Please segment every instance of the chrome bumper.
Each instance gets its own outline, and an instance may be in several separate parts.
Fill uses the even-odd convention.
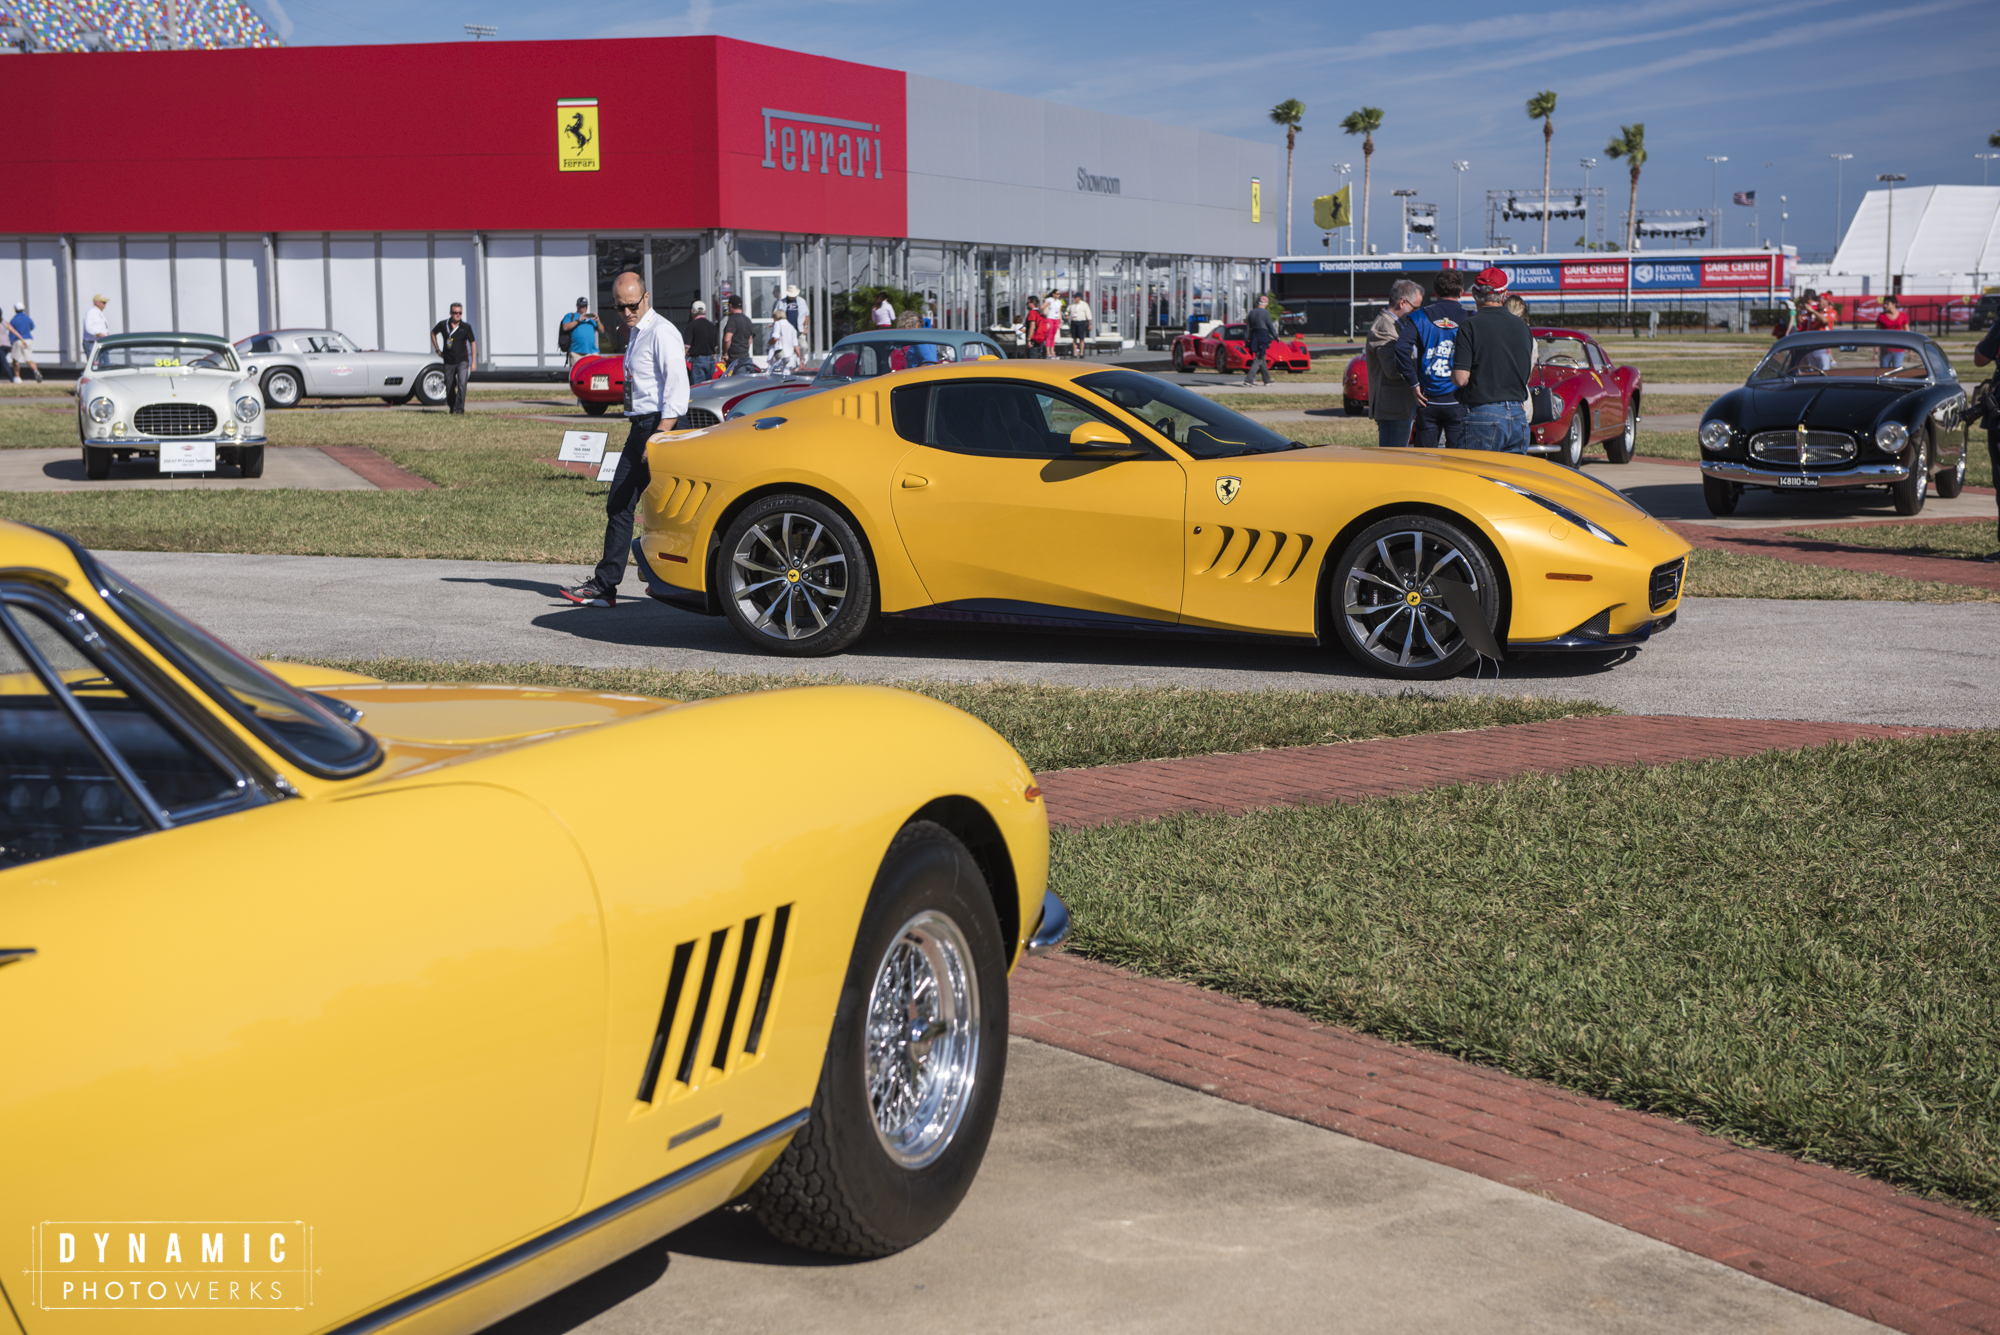
[[[1046,891],[1040,916],[1030,936],[1024,953],[1029,956],[1046,955],[1057,949],[1069,936],[1071,928],[1070,916],[1065,904],[1053,891]]]
[[[1783,490],[1878,485],[1904,481],[1911,475],[1908,465],[1901,463],[1866,464],[1845,469],[1808,473],[1762,468],[1734,461],[1704,461],[1699,465],[1705,477]],[[1812,477],[1813,482],[1786,484],[1784,478]]]
[[[216,438],[186,437],[169,439],[128,437],[95,439],[86,438],[81,442],[85,447],[120,450],[158,450],[162,445],[191,443],[212,444],[219,448],[266,445],[268,440],[267,436],[247,436],[243,437]]]

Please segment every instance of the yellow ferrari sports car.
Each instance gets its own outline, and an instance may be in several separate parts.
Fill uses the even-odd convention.
[[[883,616],[1081,629],[1266,635],[1339,642],[1362,665],[1397,678],[1435,678],[1461,671],[1480,653],[1615,649],[1640,643],[1675,620],[1689,545],[1618,493],[1586,476],[1531,457],[1477,452],[1305,447],[1197,393],[1132,370],[1046,363],[977,364],[919,370],[800,397],[715,428],[655,435],[633,552],[653,597],[730,620],[750,643],[777,655],[827,655],[847,649]]]
[[[1002,1091],[1011,965],[1062,938],[1068,915],[1046,890],[1048,825],[1034,777],[1006,742],[971,717],[915,695],[872,687],[786,690],[693,703],[514,687],[402,685],[243,658],[57,535],[0,523],[0,1014],[6,1015],[6,1078],[0,1082],[0,1331],[444,1332],[476,1330],[740,1196],[778,1239],[834,1253],[873,1257],[915,1244],[948,1218],[978,1170]],[[838,760],[838,781],[795,792],[799,738]]]

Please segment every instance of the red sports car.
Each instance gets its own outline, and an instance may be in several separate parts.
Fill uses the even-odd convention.
[[[597,417],[605,414],[613,404],[622,405],[624,396],[622,354],[596,354],[582,357],[569,369],[570,388],[587,414]]]
[[[1191,372],[1207,367],[1225,374],[1245,370],[1253,360],[1247,340],[1247,326],[1240,323],[1218,326],[1205,335],[1183,334],[1174,339],[1171,351],[1174,370],[1182,372]],[[1302,338],[1295,334],[1290,340],[1274,342],[1267,351],[1266,360],[1270,369],[1300,373],[1310,369],[1311,359]]]
[[[753,376],[721,377],[693,384],[688,413],[689,421],[696,427],[712,426],[730,416],[746,398],[778,386],[801,389],[812,384],[810,375],[775,377],[760,374]],[[587,415],[602,416],[615,405],[622,406],[624,397],[623,358],[621,354],[599,354],[581,358],[570,370],[570,388]]]
[[[1628,463],[1634,455],[1642,400],[1641,372],[1636,367],[1615,364],[1593,337],[1577,330],[1537,326],[1531,330],[1537,345],[1537,364],[1529,384],[1549,387],[1558,398],[1556,420],[1530,428],[1530,450],[1576,468],[1591,443],[1602,442],[1611,463]],[[1362,415],[1368,410],[1369,390],[1365,358],[1357,356],[1348,364],[1343,379],[1343,402],[1348,415]]]

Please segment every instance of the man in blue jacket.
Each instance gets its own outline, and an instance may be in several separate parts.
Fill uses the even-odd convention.
[[[1445,269],[1438,274],[1433,284],[1434,302],[1408,315],[1393,353],[1403,380],[1414,388],[1416,401],[1415,448],[1437,448],[1441,438],[1446,448],[1462,448],[1462,426],[1464,414],[1451,373],[1457,332],[1468,315],[1458,299],[1463,290],[1463,277],[1457,270]]]

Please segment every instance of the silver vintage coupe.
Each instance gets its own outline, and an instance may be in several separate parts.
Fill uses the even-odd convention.
[[[431,352],[363,351],[340,332],[327,329],[285,329],[259,333],[236,342],[234,347],[260,385],[264,401],[269,408],[293,408],[305,397],[378,397],[395,405],[413,400],[430,407],[446,403],[446,381],[441,361]]]

